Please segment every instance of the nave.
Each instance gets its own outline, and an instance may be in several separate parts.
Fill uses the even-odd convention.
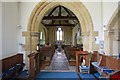
[[[0,79],[5,80],[52,80],[62,79],[68,80],[66,79],[72,80],[76,79],[85,80],[83,79],[91,80],[95,79],[100,80],[119,80],[120,78],[120,25],[119,27],[120,19],[120,6],[119,1],[115,0],[115,2],[108,2],[112,0],[104,2],[106,0],[102,0],[99,2],[95,1],[89,2],[85,2],[82,0],[76,0],[77,2],[73,0],[67,0],[68,2],[61,2],[65,0],[58,0],[59,2],[54,2],[55,0],[46,0],[42,0],[37,2],[20,2],[22,1],[14,2],[0,2],[0,7],[2,15],[2,28],[0,32],[2,32],[0,42],[1,46],[0,64]],[[59,41],[62,46],[63,50],[56,49],[57,44]],[[70,3],[69,1],[74,1]]]

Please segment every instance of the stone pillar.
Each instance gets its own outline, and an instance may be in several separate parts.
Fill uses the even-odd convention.
[[[99,46],[96,44],[95,43],[95,37],[98,36],[98,32],[96,31],[94,31],[94,33],[93,31],[91,35],[90,32],[88,32],[82,33],[83,37],[83,49],[87,51],[98,51],[99,50]]]
[[[88,32],[84,32],[83,34],[82,32],[82,36],[83,48],[84,51],[89,51],[89,40],[90,42],[89,37],[89,33]]]
[[[108,50],[109,46],[108,41],[109,40],[108,37],[108,31],[106,29],[104,32],[104,50],[107,55],[108,55]]]
[[[114,31],[112,30],[106,30],[105,33],[105,37],[104,35],[105,39],[104,37],[105,41],[105,51],[107,55],[112,55],[113,53],[113,48],[114,48],[113,44],[114,38]]]
[[[118,56],[118,53],[120,53],[120,46],[119,48],[120,42],[120,31],[118,29],[114,29],[114,41],[113,46],[114,46],[113,50],[113,54],[114,56]]]
[[[98,36],[98,31],[94,31],[92,35],[92,45],[91,43],[92,47],[92,51],[99,51],[100,49],[99,44],[96,44],[95,41],[96,36]]]

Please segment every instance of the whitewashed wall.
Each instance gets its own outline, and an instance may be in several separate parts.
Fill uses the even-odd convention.
[[[4,58],[10,56],[11,56],[17,53],[17,25],[18,17],[17,19],[18,15],[17,16],[18,13],[18,9],[17,5],[18,7],[17,3],[13,2],[15,3],[10,2],[12,3],[8,2],[4,2],[6,3],[2,3],[2,58]]]
[[[2,3],[0,1],[0,60],[2,56]]]
[[[29,18],[32,11],[37,3],[38,2],[23,2],[19,3],[19,24],[21,28],[18,30],[18,44],[25,44],[25,39],[26,38],[22,37],[22,33],[23,31],[27,31],[27,27]],[[18,52],[22,52],[25,50],[20,46],[22,45],[18,45]]]
[[[104,2],[103,5],[103,24],[106,26],[108,23],[111,17],[115,11],[118,7],[118,3],[116,2]]]
[[[104,34],[103,27],[108,24],[109,21],[113,14],[116,9],[117,9],[118,5],[117,1],[115,2],[111,2],[107,1],[102,3],[100,2],[84,2],[83,5],[84,3],[87,8],[92,18],[93,23],[94,27],[94,31],[98,31],[99,33],[98,39],[100,40],[104,40]]]

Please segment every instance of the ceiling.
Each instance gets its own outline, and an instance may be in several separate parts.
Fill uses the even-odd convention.
[[[45,14],[42,21],[42,24],[47,27],[53,26],[57,27],[58,26],[60,27],[64,26],[68,27],[72,27],[76,26],[79,22],[77,18],[74,14],[73,12],[66,8],[62,6],[58,6],[54,8]]]

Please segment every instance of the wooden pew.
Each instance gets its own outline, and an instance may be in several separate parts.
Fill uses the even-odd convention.
[[[71,59],[69,58],[74,58],[75,60],[76,56],[75,51],[77,51],[77,48],[73,47],[68,46],[70,47],[65,47],[64,50],[69,61]]]
[[[120,70],[120,59],[117,59],[110,56],[106,56],[106,65],[104,65],[111,69],[116,70]]]
[[[116,70],[120,70],[120,59],[114,58],[113,57],[102,54],[97,53],[99,52],[94,52],[92,55],[92,60],[91,58],[92,62],[96,62],[100,63],[100,67],[101,66],[106,66],[111,69]],[[101,62],[98,61],[100,61],[100,57],[102,57],[102,58]]]
[[[13,56],[12,56],[2,59],[2,71],[3,73],[6,69],[7,70],[12,67],[16,64],[20,63],[21,65],[23,62],[23,54],[17,54]]]
[[[3,59],[1,60],[2,62],[2,76],[3,74],[2,80],[6,80],[11,79],[16,76],[18,76],[20,71],[22,71],[23,68],[25,64],[23,62],[23,54],[17,54]]]
[[[40,57],[49,57],[50,59],[51,60],[55,52],[55,47],[51,46],[47,47],[49,46],[40,48],[39,55],[40,53]]]
[[[109,74],[107,74],[107,73],[103,71],[102,74],[102,75],[107,76],[108,76],[108,80],[115,80],[111,78],[114,76],[115,76],[117,75],[115,74],[120,75],[120,59],[114,58],[112,56],[108,56],[103,54],[95,53],[91,54],[93,55],[92,60],[93,62],[98,62],[98,67],[101,66],[103,66],[107,68],[106,70],[109,69],[107,70],[111,69],[109,70],[114,70],[114,72]],[[98,58],[98,60],[96,59],[93,58]],[[101,70],[97,70],[98,72]],[[96,69],[95,67],[94,70]],[[96,61],[96,60],[97,60],[98,61]],[[94,72],[94,71],[93,70],[93,72]]]
[[[29,72],[30,76],[29,74],[29,79],[27,80],[35,80],[36,75],[40,72],[40,59],[39,55],[41,55],[37,52],[33,52],[35,53],[32,53],[28,55],[29,61],[29,67],[30,67]]]

